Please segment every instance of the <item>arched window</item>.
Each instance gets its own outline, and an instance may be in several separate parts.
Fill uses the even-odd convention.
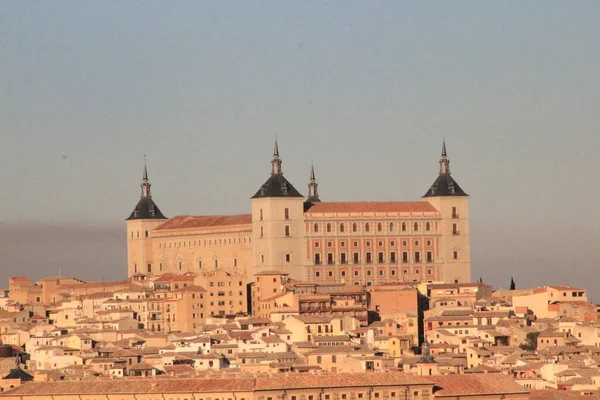
[[[415,232],[418,231],[418,223],[416,222],[415,221],[413,229]]]
[[[326,227],[327,232],[329,233],[331,232],[331,228],[332,228],[330,223],[328,223]]]
[[[341,223],[339,228],[340,232],[344,232],[345,231],[345,227],[343,223]]]
[[[394,232],[394,223],[390,223],[389,226],[389,230],[390,232]]]
[[[430,231],[431,230],[431,226],[430,222],[427,222],[426,225],[426,231]]]
[[[366,223],[365,226],[365,232],[369,232],[370,231],[370,227],[369,223]]]
[[[357,224],[355,223],[354,222],[352,228],[353,232],[357,232]]]
[[[407,228],[406,223],[403,222],[401,226],[401,230],[404,232],[405,232]]]
[[[319,228],[317,223],[315,223],[314,226],[313,230],[314,232],[318,232]]]
[[[380,232],[382,231],[382,225],[383,224],[379,223],[377,225],[377,231]]]
[[[145,236],[146,238],[150,236],[149,235],[148,231],[145,231]]]

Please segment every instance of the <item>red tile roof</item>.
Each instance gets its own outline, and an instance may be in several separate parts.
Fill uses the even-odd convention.
[[[362,212],[371,213],[404,213],[408,212],[412,213],[433,212],[437,212],[437,209],[427,202],[411,201],[413,202],[322,202],[314,203],[306,213],[307,214],[332,213],[358,213]]]
[[[429,378],[435,382],[435,386],[442,388],[434,394],[435,399],[448,397],[454,399],[458,396],[499,394],[522,393],[527,393],[529,392],[510,378],[502,374],[494,373],[487,373],[485,374],[451,375],[444,375],[430,376]]]
[[[156,230],[181,229],[211,227],[223,226],[242,225],[251,225],[252,221],[252,217],[251,214],[243,214],[239,215],[195,216],[187,215],[175,216],[157,227]]]

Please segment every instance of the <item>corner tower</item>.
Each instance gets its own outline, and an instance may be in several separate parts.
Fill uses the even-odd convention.
[[[151,184],[148,178],[146,162],[144,156],[144,163],[143,176],[141,186],[141,197],[131,214],[126,220],[127,232],[128,276],[130,277],[137,273],[152,274],[154,271],[152,252],[152,230],[162,223],[167,219],[162,213],[152,198],[151,193]]]
[[[442,219],[440,228],[441,238],[440,249],[443,262],[443,279],[447,282],[471,282],[470,247],[469,216],[469,197],[452,177],[450,170],[450,161],[447,154],[446,145],[444,140],[442,148],[439,171],[439,175],[422,199],[430,203],[441,213]]]
[[[271,175],[268,179],[251,198],[252,204],[252,221],[254,265],[254,273],[277,270],[288,274],[295,279],[304,279],[304,261],[305,257],[304,240],[305,233],[304,220],[304,198],[283,175],[282,162],[279,156],[278,144],[275,140],[272,162]]]

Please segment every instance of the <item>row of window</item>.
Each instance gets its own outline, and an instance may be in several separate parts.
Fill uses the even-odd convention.
[[[358,232],[360,228],[362,232],[371,232],[373,225],[368,222],[363,224],[354,222],[350,225],[348,222],[352,232]],[[346,223],[341,223],[338,224],[332,223],[325,224],[324,232],[329,233],[334,232],[337,225],[337,231],[342,233],[346,232]],[[391,221],[387,226],[387,232],[396,232],[397,224]],[[409,223],[403,222],[399,224],[400,228],[400,232],[407,232],[409,228]],[[384,232],[384,224],[380,222],[375,224],[374,224],[376,232]],[[421,224],[415,221],[412,225],[412,231],[417,232],[420,230]],[[320,223],[314,223],[312,232],[317,233],[322,229]],[[433,226],[431,222],[426,222],[424,225],[424,231],[431,231]]]
[[[322,243],[318,240],[314,242],[314,248],[319,248]],[[378,247],[384,247],[384,241],[380,239],[377,243]],[[365,247],[371,247],[371,240],[365,240]],[[333,247],[333,241],[327,241],[327,245],[328,249]],[[342,240],[339,243],[341,248],[346,247],[346,242]],[[401,241],[403,247],[408,246],[408,242],[406,239]],[[418,247],[421,243],[420,240],[414,240],[414,246]],[[432,241],[430,240],[425,240],[426,246],[432,246]],[[390,241],[390,247],[395,247],[397,243],[393,240]],[[359,241],[353,241],[353,247],[359,247]]]
[[[335,259],[334,253],[327,253],[325,262],[330,265],[338,263],[341,264],[347,264],[348,260],[347,253],[343,252],[339,254],[339,259]],[[352,255],[352,264],[360,264],[363,259],[365,264],[370,264],[374,262],[372,252],[366,252],[361,261],[361,254],[355,251]],[[377,252],[377,263],[398,263],[397,253],[393,251],[389,253],[389,259],[385,256],[385,252]],[[413,263],[428,262],[433,262],[433,254],[430,250],[425,253],[425,259],[421,259],[421,252],[416,251],[412,260]],[[314,253],[314,265],[320,265],[324,263],[321,257],[321,253]],[[410,263],[408,252],[402,252],[401,263]],[[458,253],[456,251],[456,257],[458,257]]]
[[[321,271],[316,271],[314,276],[318,278],[325,275],[324,273],[322,276]],[[327,277],[334,277],[334,271],[329,270],[331,271],[327,271]],[[396,269],[392,269],[390,272],[391,277],[397,275]],[[353,276],[357,277],[360,276],[360,271],[354,270]],[[373,271],[367,269],[366,276],[373,276]],[[427,275],[433,275],[433,269],[427,269],[426,271]],[[385,270],[379,270],[378,273],[379,276],[385,276]],[[347,277],[347,271],[341,271],[340,273],[341,277]],[[415,269],[414,274],[421,275],[421,269]],[[403,272],[404,275],[408,275],[410,271],[405,269]]]
[[[151,263],[147,263],[147,270],[148,274],[153,272],[153,267]],[[213,260],[214,266],[214,268],[218,268],[219,266],[219,261],[220,260],[217,259]],[[199,269],[202,269],[203,265],[202,260],[198,260],[197,265]],[[178,268],[179,270],[183,270],[183,262],[179,260],[178,264]],[[233,267],[237,267],[238,265],[237,258],[233,258]],[[163,263],[159,263],[159,272],[163,272]],[[134,264],[134,273],[138,273],[138,268],[137,264]]]
[[[219,245],[236,244],[247,243],[251,243],[251,238],[242,237],[244,238],[211,239],[205,240],[184,241],[180,241],[164,243],[159,243],[159,248],[174,248],[204,246]],[[146,230],[146,235],[148,233]],[[133,231],[132,236],[133,238]]]

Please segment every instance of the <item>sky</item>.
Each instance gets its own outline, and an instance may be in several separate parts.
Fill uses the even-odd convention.
[[[168,217],[180,214],[233,214],[250,212],[249,198],[268,177],[274,137],[278,138],[285,176],[305,195],[311,161],[315,167],[321,198],[326,201],[418,200],[436,178],[442,138],[446,139],[453,177],[470,196],[473,278],[506,288],[512,275],[518,287],[561,283],[589,288],[600,302],[597,247],[600,192],[597,177],[600,140],[600,23],[600,3],[545,1],[516,2],[404,2],[320,1],[258,2],[62,1],[53,3],[2,2],[0,12],[0,288],[10,275],[26,274],[35,279],[59,273],[89,279],[116,279],[126,276],[125,220],[138,200],[144,154],[147,158],[153,198]]]

